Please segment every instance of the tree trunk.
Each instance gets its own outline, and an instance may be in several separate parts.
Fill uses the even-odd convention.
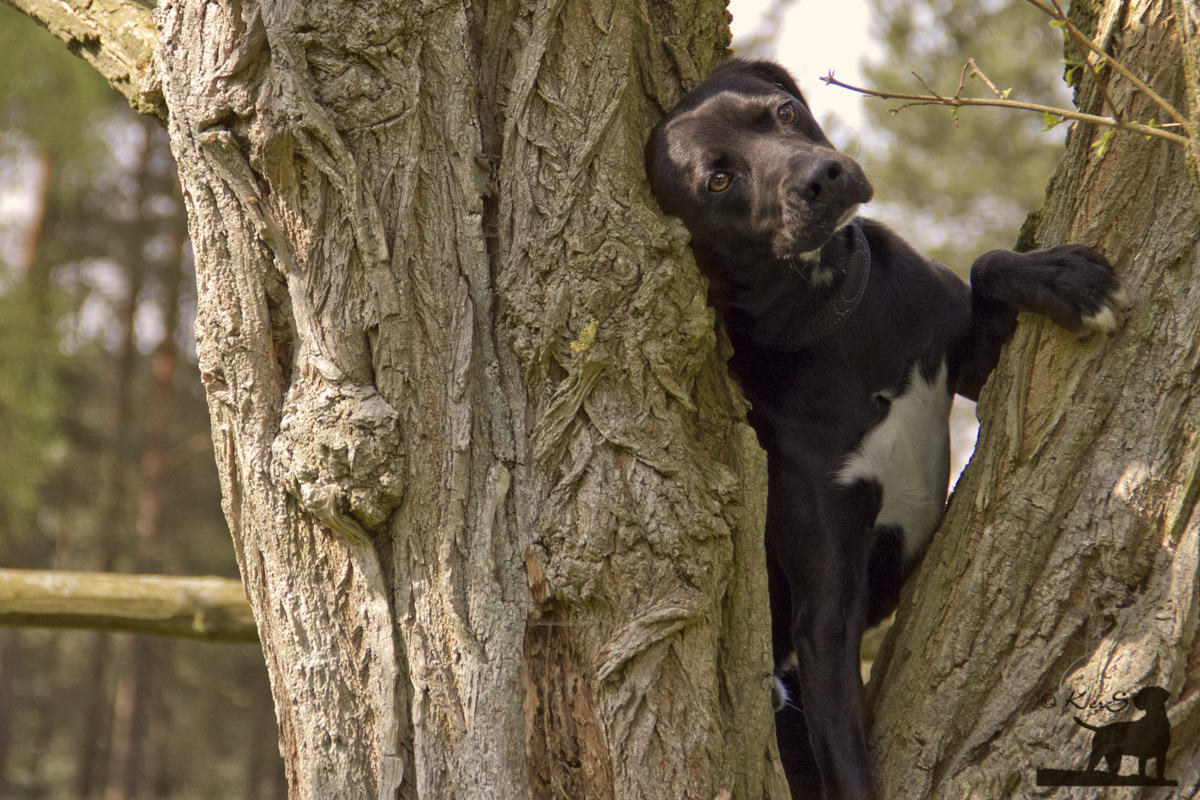
[[[116,640],[122,655],[116,662],[121,665],[114,692],[108,755],[107,782],[103,795],[106,800],[130,800],[137,797],[142,780],[144,753],[152,691],[152,674],[157,658],[150,639],[139,636],[131,636]]]
[[[164,572],[165,543],[160,523],[163,504],[164,474],[174,399],[174,383],[177,354],[175,332],[178,322],[179,280],[167,279],[163,309],[164,334],[151,359],[149,396],[135,497],[134,541],[137,548],[132,559],[135,571],[145,573]],[[105,800],[131,800],[138,796],[141,783],[155,678],[165,661],[162,649],[144,636],[121,637],[117,644],[122,654],[117,659],[125,666],[118,674],[114,693],[107,784],[104,794]],[[135,174],[139,200],[149,195],[149,161],[152,156],[152,123],[142,117],[141,131],[143,135],[139,164]],[[150,266],[141,253],[136,258],[139,272],[148,273]],[[178,242],[181,264],[184,234],[180,231]]]
[[[761,538],[765,467],[712,334],[712,317],[678,225],[664,221],[650,198],[641,165],[641,148],[652,121],[716,61],[728,39],[724,5],[712,0],[643,4],[584,2],[201,4],[170,0],[157,11],[161,35],[156,61],[190,216],[200,292],[197,331],[228,518],[272,679],[293,798],[785,797],[771,736],[769,630]]]
[[[1173,732],[1165,773],[1191,798],[1200,782],[1200,644],[1197,639],[1200,520],[1196,513],[1200,455],[1196,377],[1200,368],[1200,294],[1195,289],[1200,268],[1200,215],[1195,168],[1183,147],[1118,132],[1106,150],[1094,146],[1104,131],[1082,125],[1073,131],[1034,233],[1038,247],[1070,240],[1097,246],[1115,264],[1134,304],[1116,335],[1079,341],[1049,323],[1024,320],[978,406],[982,425],[976,456],[957,486],[947,517],[906,597],[872,680],[874,753],[881,795],[890,798],[1028,797],[1039,791],[1037,768],[1083,770],[1094,736],[1072,718],[1101,725],[1138,716],[1126,698],[1140,688],[1155,685],[1171,691],[1167,707]],[[1194,76],[1200,48],[1195,0],[1173,4],[1190,12],[1190,68],[1185,63],[1179,24],[1170,0],[1073,3],[1073,18],[1196,126],[1200,103]],[[1162,110],[1107,68],[1099,74],[1117,108],[1131,119],[1169,119]],[[1096,81],[1085,78],[1078,100],[1082,109],[1101,113]],[[1162,789],[1124,790],[1120,797],[1162,797]],[[1136,773],[1135,761],[1125,759],[1123,774]]]
[[[14,628],[10,628],[0,632],[0,797],[8,797],[10,760],[12,748],[17,695],[18,676],[21,670],[24,652],[23,643],[20,630]]]
[[[96,515],[94,565],[99,572],[108,572],[114,568],[119,533],[129,508],[129,462],[133,439],[133,399],[137,353],[135,323],[138,297],[145,278],[142,259],[134,257],[130,261],[127,276],[129,283],[128,291],[120,310],[121,339],[117,356],[114,394],[111,411],[111,446],[105,460]],[[106,633],[98,633],[90,643],[92,668],[85,674],[84,703],[75,778],[76,795],[84,800],[93,796],[106,782],[108,748],[111,742],[111,695],[106,667],[111,645]]]
[[[30,198],[34,211],[23,240],[19,247],[15,266],[29,290],[29,299],[34,311],[32,329],[29,334],[40,339],[52,331],[47,304],[48,271],[39,257],[44,240],[45,224],[51,208],[50,192],[54,170],[54,159],[48,151],[35,154],[36,182],[30,189]],[[0,751],[0,797],[8,796],[14,723],[16,719],[18,675],[22,672],[25,649],[21,631],[9,628],[0,634]],[[24,566],[26,562],[23,551],[25,546],[18,536],[5,536],[4,560],[7,566]],[[14,532],[26,526],[26,520],[6,518],[0,522]],[[23,380],[30,376],[9,374],[9,380]],[[25,454],[18,452],[14,456],[19,459]]]

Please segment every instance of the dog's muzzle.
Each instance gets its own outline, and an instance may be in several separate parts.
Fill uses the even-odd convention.
[[[774,255],[780,258],[803,258],[818,251],[832,236],[854,216],[859,205],[869,201],[873,195],[873,189],[856,161],[838,151],[825,150],[794,154],[787,162],[787,169],[777,193],[783,217],[773,242]]]

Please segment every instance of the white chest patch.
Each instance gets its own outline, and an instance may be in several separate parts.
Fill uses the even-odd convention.
[[[947,367],[944,360],[934,379],[927,382],[916,365],[911,368],[908,386],[904,393],[892,400],[886,418],[868,433],[837,474],[837,481],[845,486],[864,478],[882,485],[882,505],[875,524],[898,526],[903,532],[905,557],[911,559],[923,551],[943,515],[949,480],[949,415],[952,399],[947,390]]]

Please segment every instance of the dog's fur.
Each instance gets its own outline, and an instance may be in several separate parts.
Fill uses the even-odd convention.
[[[1122,758],[1126,756],[1136,757],[1138,761],[1138,775],[1146,777],[1147,763],[1152,757],[1155,761],[1158,780],[1164,780],[1166,754],[1170,744],[1170,726],[1165,707],[1170,692],[1160,687],[1153,686],[1140,689],[1133,697],[1134,706],[1146,713],[1136,720],[1108,724],[1103,726],[1094,726],[1075,716],[1075,721],[1080,725],[1093,731],[1092,749],[1088,760],[1087,771],[1095,771],[1101,759],[1107,763],[1109,773],[1115,776],[1119,774]]]
[[[789,690],[776,719],[781,755],[794,798],[845,798],[873,798],[862,715],[858,652],[863,631],[895,609],[900,589],[941,519],[949,481],[948,413],[954,392],[976,399],[1023,310],[1041,313],[1072,331],[1113,329],[1120,287],[1105,257],[1085,246],[1062,246],[1026,254],[995,250],[974,261],[969,287],[950,270],[919,255],[887,228],[854,213],[874,192],[858,163],[835,149],[820,130],[792,78],[776,64],[733,59],[722,64],[656,125],[646,148],[647,173],[661,209],[682,219],[692,235],[692,250],[710,285],[710,301],[719,309],[735,352],[729,364],[752,405],[750,419],[769,458],[767,544],[776,671]]]

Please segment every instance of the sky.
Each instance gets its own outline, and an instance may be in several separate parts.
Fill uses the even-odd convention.
[[[871,41],[867,0],[795,0],[789,7],[771,53],[765,54],[790,69],[820,121],[828,113],[853,130],[861,130],[864,117],[860,95],[841,88],[826,85],[819,79],[832,70],[840,80],[856,85],[864,85],[860,64],[864,57],[880,58],[882,49]],[[732,29],[735,43],[760,29],[764,13],[771,4],[768,0],[731,0],[728,7],[733,16]]]

